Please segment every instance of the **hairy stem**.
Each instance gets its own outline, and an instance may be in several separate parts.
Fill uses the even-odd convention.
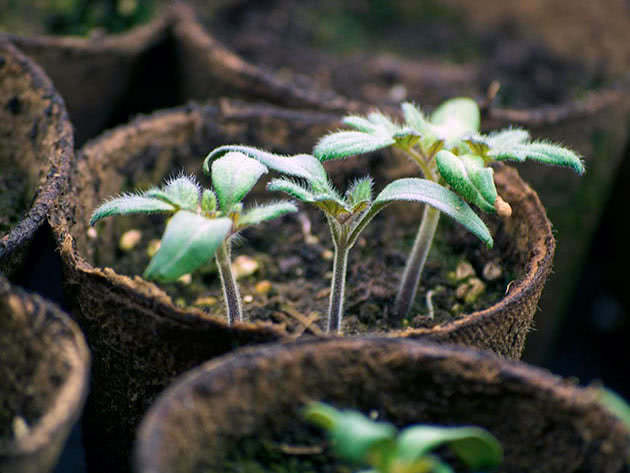
[[[328,321],[327,332],[335,331],[339,334],[341,327],[341,323],[343,315],[343,311],[345,287],[348,255],[351,248],[335,243],[333,274],[329,303]]]
[[[424,266],[432,244],[439,220],[440,215],[440,211],[435,208],[425,204],[423,216],[411,253],[408,258],[401,282],[395,302],[394,310],[397,315],[402,316],[407,315],[415,299],[417,289]]]
[[[229,243],[226,239],[219,247],[215,254],[215,257],[221,280],[224,298],[227,310],[228,325],[232,325],[234,320],[243,321],[242,307],[240,295],[232,269]]]

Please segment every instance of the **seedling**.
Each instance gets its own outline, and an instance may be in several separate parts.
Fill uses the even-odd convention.
[[[367,117],[351,115],[344,118],[343,122],[355,130],[334,132],[322,138],[314,149],[314,155],[322,161],[342,158],[374,151],[392,146],[406,154],[419,168],[424,178],[440,185],[448,186],[466,201],[489,213],[497,213],[503,217],[511,216],[511,208],[497,193],[490,164],[496,161],[523,161],[530,159],[548,164],[572,167],[579,175],[585,171],[580,156],[568,149],[545,141],[532,140],[525,129],[511,128],[485,135],[480,133],[480,112],[475,102],[467,98],[456,98],[441,104],[428,119],[418,107],[410,103],[401,104],[405,123],[398,124],[388,117],[378,112],[370,113]],[[440,209],[427,205],[425,209],[410,256],[407,261],[393,310],[400,315],[406,315],[413,304],[423,268],[430,250],[439,220]]]
[[[231,266],[231,241],[234,236],[247,227],[276,218],[284,214],[297,211],[295,205],[287,201],[282,201],[245,209],[241,202],[267,170],[263,164],[240,153],[232,152],[212,163],[212,182],[214,189],[202,189],[192,177],[182,176],[167,182],[164,186],[136,194],[123,195],[106,202],[94,211],[90,221],[91,226],[105,217],[117,215],[161,213],[172,214],[164,232],[159,249],[152,258],[144,274],[144,278],[163,282],[172,282],[208,263],[214,255],[221,280],[229,325],[235,320],[243,321],[240,295]]]
[[[369,470],[362,470],[362,473],[454,473],[453,469],[436,455],[431,453],[435,449],[447,445],[457,457],[472,471],[492,471],[501,463],[503,455],[501,445],[495,437],[485,430],[477,427],[442,427],[426,425],[416,425],[405,428],[399,432],[392,424],[373,421],[358,412],[350,410],[341,411],[322,403],[311,403],[304,411],[305,418],[310,422],[326,430],[334,451],[339,458],[357,465],[369,465]]]
[[[425,203],[452,217],[489,245],[492,245],[492,238],[486,226],[465,201],[448,189],[434,182],[425,179],[415,178],[400,179],[390,183],[373,199],[372,194],[372,180],[368,177],[357,180],[342,197],[330,182],[323,166],[314,156],[304,154],[293,156],[280,156],[247,146],[223,146],[212,151],[207,157],[204,163],[204,169],[208,172],[211,161],[228,152],[241,152],[270,168],[298,179],[280,178],[272,179],[266,189],[284,192],[303,202],[316,206],[325,214],[334,244],[334,262],[329,305],[327,330],[340,332],[342,319],[348,255],[361,233],[371,220],[386,206],[396,201],[411,201]]]

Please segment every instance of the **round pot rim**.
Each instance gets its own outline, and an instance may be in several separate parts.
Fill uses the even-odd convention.
[[[74,138],[72,126],[63,99],[53,86],[52,82],[39,65],[26,56],[10,42],[4,40],[0,36],[0,48],[9,52],[17,61],[30,77],[35,87],[43,90],[46,98],[50,103],[58,105],[60,110],[60,114],[54,125],[55,140],[44,159],[50,159],[54,156],[54,161],[49,161],[44,183],[35,187],[38,191],[32,204],[22,219],[4,235],[0,235],[2,242],[0,246],[0,259],[9,254],[31,239],[36,231],[46,219],[56,200],[66,189],[68,179],[74,159]],[[49,127],[46,133],[52,133]]]
[[[74,421],[80,415],[77,407],[82,405],[87,395],[89,383],[90,353],[82,333],[77,324],[72,320],[53,303],[36,295],[27,293],[13,286],[0,275],[0,291],[5,292],[11,297],[17,297],[21,301],[25,299],[39,299],[40,303],[52,309],[48,315],[69,329],[71,339],[64,339],[64,355],[70,366],[70,370],[62,386],[56,395],[53,405],[38,420],[32,427],[27,435],[19,439],[15,439],[6,445],[6,449],[0,449],[0,456],[17,457],[30,455],[46,447],[57,431],[64,428],[67,424]]]
[[[138,275],[132,277],[119,274],[111,268],[96,267],[86,261],[73,244],[74,239],[66,230],[66,225],[62,222],[59,226],[53,225],[62,255],[78,270],[96,277],[107,280],[109,285],[115,284],[120,292],[142,291],[145,295],[154,299],[153,308],[158,304],[169,308],[161,313],[171,320],[183,323],[192,323],[202,321],[213,324],[222,329],[246,333],[263,331],[276,336],[288,339],[291,335],[272,322],[264,321],[252,321],[236,322],[230,327],[224,318],[210,315],[197,308],[180,309],[174,305],[170,299],[155,283],[145,280]],[[537,194],[519,177],[517,172],[507,166],[498,165],[517,176],[519,186],[524,192],[524,200],[534,211],[539,221],[539,239],[544,242],[545,252],[536,255],[527,262],[524,274],[509,289],[509,293],[497,302],[482,310],[462,315],[456,319],[430,328],[393,330],[384,335],[391,337],[412,337],[433,334],[438,335],[447,334],[463,327],[473,325],[485,319],[500,317],[502,308],[535,290],[534,282],[544,277],[551,266],[555,249],[555,241],[549,220]],[[84,154],[92,147],[102,146],[116,136],[138,133],[135,127],[150,128],[155,120],[171,117],[175,120],[186,120],[186,115],[200,106],[193,104],[159,111],[150,115],[138,117],[129,123],[117,127],[90,141],[81,149],[79,160],[84,159]],[[176,314],[173,318],[168,312]],[[293,113],[300,112],[288,109]],[[323,112],[313,111],[318,114]]]
[[[462,367],[484,365],[484,371],[492,373],[492,378],[509,379],[517,383],[530,386],[545,393],[546,398],[554,398],[569,408],[576,408],[582,405],[591,409],[595,407],[600,409],[601,415],[610,417],[618,429],[621,429],[630,440],[630,428],[596,400],[596,393],[590,388],[576,385],[571,380],[562,378],[542,368],[531,366],[517,360],[502,359],[491,352],[462,346],[438,344],[425,340],[394,339],[387,337],[363,336],[365,337],[348,337],[322,338],[308,337],[293,341],[245,347],[207,362],[177,377],[157,398],[145,416],[137,431],[134,452],[134,464],[138,471],[144,471],[141,466],[153,464],[147,460],[152,458],[155,447],[161,443],[161,432],[158,426],[162,423],[162,419],[167,418],[172,407],[180,404],[178,400],[187,393],[203,385],[208,378],[228,376],[242,368],[249,367],[250,360],[272,359],[276,356],[289,355],[303,350],[307,353],[314,347],[320,352],[337,353],[344,350],[360,350],[367,347],[377,347],[392,348],[388,353],[400,353],[404,351],[409,358],[447,360],[451,363]],[[464,381],[477,379],[471,374],[459,373]]]

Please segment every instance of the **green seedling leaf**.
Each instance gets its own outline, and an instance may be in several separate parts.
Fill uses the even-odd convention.
[[[251,158],[240,152],[229,152],[212,163],[212,182],[218,198],[220,209],[225,212],[230,212],[233,206],[241,201],[245,196],[254,186],[263,174],[267,173],[267,168],[257,160]]]
[[[327,214],[336,218],[341,217],[344,219],[352,214],[352,209],[348,207],[344,201],[334,197],[327,195],[319,195],[314,198],[313,204],[323,210]]]
[[[206,173],[209,173],[209,167],[211,162],[229,152],[234,151],[242,153],[253,159],[258,161],[270,169],[292,176],[304,179],[312,185],[322,187],[328,187],[327,175],[325,170],[321,163],[314,156],[303,154],[292,156],[284,156],[271,153],[251,147],[236,145],[230,145],[228,146],[222,146],[209,153],[204,162],[203,168]]]
[[[435,134],[441,139],[448,143],[448,147],[452,146],[454,142],[461,139],[466,136],[477,133],[480,127],[480,114],[478,106],[472,99],[466,98],[456,98],[447,101],[440,105],[433,113],[430,121],[433,127]]]
[[[297,212],[297,208],[293,203],[286,201],[263,205],[260,205],[244,212],[241,216],[239,222],[239,227],[254,225],[259,223],[277,218],[288,213]]]
[[[626,428],[630,430],[630,405],[623,398],[613,391],[604,387],[598,387],[599,394],[599,402],[610,412],[621,420],[625,424]]]
[[[356,131],[339,131],[327,135],[320,139],[313,152],[316,157],[322,161],[347,157],[370,152],[385,148],[395,143],[396,141],[391,134],[372,134]]]
[[[433,135],[433,131],[430,124],[425,118],[423,113],[419,107],[411,103],[402,103],[401,107],[405,118],[406,124],[420,133],[424,137],[436,138]]]
[[[203,192],[201,202],[201,207],[203,211],[209,213],[213,213],[217,211],[217,201],[215,193],[209,189],[205,189]]]
[[[267,185],[267,190],[272,191],[278,191],[286,193],[295,198],[304,202],[311,203],[315,201],[315,195],[308,189],[296,182],[289,179],[281,178],[277,178],[271,180]]]
[[[406,148],[412,146],[419,141],[421,137],[420,133],[413,129],[409,127],[405,127],[392,135],[392,136],[396,143],[398,145]]]
[[[317,404],[306,409],[306,419],[326,429],[328,434],[332,441],[336,452],[341,458],[351,462],[364,463],[369,452],[381,448],[385,445],[393,446],[396,430],[394,426],[388,423],[380,422],[375,422],[355,411],[343,411],[335,409],[329,406]]]
[[[491,149],[488,153],[488,155],[498,160],[510,160],[523,161],[530,159],[547,164],[569,167],[573,169],[579,174],[583,174],[585,170],[581,158],[577,154],[570,150],[561,146],[545,142],[539,141],[530,143],[513,146],[506,148]]]
[[[170,180],[160,189],[155,188],[148,191],[143,195],[160,199],[173,205],[179,209],[196,210],[199,202],[199,198],[200,188],[196,181],[192,178],[187,176],[180,176],[180,177]]]
[[[392,135],[398,131],[399,127],[387,116],[378,111],[368,113],[367,119],[387,132],[387,134]]]
[[[343,118],[342,123],[346,125],[359,131],[371,134],[374,134],[385,131],[382,126],[375,124],[364,117],[355,115],[351,115]]]
[[[143,214],[158,213],[167,213],[177,211],[176,207],[162,200],[156,198],[146,197],[142,195],[124,195],[119,197],[109,200],[97,208],[93,213],[90,220],[90,225],[93,225],[100,220],[106,217],[120,215],[126,215],[139,213]]]
[[[405,178],[394,181],[385,187],[381,193],[375,199],[369,213],[374,214],[386,205],[395,201],[412,201],[429,204],[460,223],[489,247],[493,246],[493,240],[487,227],[464,200],[452,191],[434,182],[419,178]]]
[[[494,205],[497,195],[493,179],[493,173],[492,169],[483,167],[483,160],[479,163],[475,161],[473,156],[457,156],[446,150],[441,150],[437,155],[436,160],[439,172],[444,179],[458,195],[477,206],[485,212],[494,213],[495,211]]]
[[[371,177],[367,176],[356,180],[350,187],[346,193],[348,202],[353,207],[365,203],[371,203],[372,197],[372,193],[373,181]]]
[[[228,218],[209,219],[198,214],[183,210],[179,210],[170,220],[163,235],[160,248],[150,262],[144,274],[144,278],[164,282],[171,282],[186,274],[195,270],[209,262],[219,246],[230,233],[232,226],[232,221]]]
[[[525,144],[530,139],[530,135],[527,130],[518,128],[509,128],[504,130],[493,132],[487,135],[486,140],[489,147],[496,147],[505,148],[521,144]]]
[[[411,463],[426,455],[434,449],[446,444],[450,447],[459,458],[470,468],[474,471],[497,467],[501,462],[503,455],[502,447],[496,438],[484,429],[473,427],[462,427],[454,428],[427,426],[414,426],[403,430],[398,437],[397,443],[396,458]]]

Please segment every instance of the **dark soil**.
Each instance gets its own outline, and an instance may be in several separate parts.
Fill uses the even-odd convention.
[[[18,223],[25,214],[28,208],[29,201],[28,200],[29,183],[28,174],[20,168],[0,159],[0,165],[2,169],[2,173],[0,173],[0,237],[8,233],[14,225]]]
[[[42,313],[40,319],[36,321],[36,315],[28,313],[29,308],[16,295],[9,295],[6,300],[0,300],[0,351],[2,358],[0,365],[0,378],[2,385],[0,392],[0,452],[4,444],[12,442],[15,438],[27,433],[33,427],[54,401],[55,396],[71,368],[58,351],[62,349],[58,339],[59,334],[55,331],[48,330],[44,318],[46,314]]]
[[[440,93],[483,96],[491,81],[498,80],[502,86],[497,104],[515,107],[531,106],[564,102],[601,85],[602,73],[594,68],[586,68],[574,60],[555,55],[535,38],[522,32],[513,22],[492,30],[475,28],[463,13],[434,1],[415,2],[370,0],[343,2],[343,6],[332,0],[298,2],[294,0],[269,0],[262,2],[231,2],[207,15],[206,22],[210,31],[244,57],[260,66],[270,68],[291,81],[307,85],[313,78],[319,85],[331,88],[349,97],[375,104],[397,103],[403,100],[415,100],[424,105],[427,101],[427,89],[437,89]],[[199,15],[204,15],[203,8],[198,8]]]
[[[407,318],[395,318],[391,312],[400,277],[422,213],[420,206],[392,207],[380,214],[368,227],[350,253],[343,330],[345,334],[380,332],[411,327],[429,327],[492,305],[504,295],[507,285],[522,271],[522,261],[500,260],[500,255],[507,252],[505,242],[501,241],[499,220],[485,218],[493,234],[498,236],[493,249],[487,249],[472,235],[446,217],[441,218],[438,234],[424,272],[416,303]],[[247,230],[234,246],[232,260],[237,262],[245,255],[258,264],[258,271],[239,280],[245,315],[252,320],[265,320],[284,325],[291,334],[322,333],[325,327],[332,267],[331,239],[321,213],[314,211],[304,211],[271,223]],[[96,255],[96,266],[113,266],[117,272],[131,276],[142,274],[150,258],[146,251],[152,240],[159,239],[164,228],[163,217],[116,218],[117,237],[130,230],[140,230],[143,238],[132,251],[117,250],[117,255]],[[225,317],[219,279],[214,264],[210,264],[187,280],[161,286],[177,305],[205,307],[214,316]],[[476,300],[467,302],[456,295],[457,288],[470,282],[475,277],[482,279],[486,289]],[[483,269],[490,261],[502,267],[502,275],[493,281],[483,280]],[[453,275],[459,265],[467,262],[473,266],[475,275],[455,282]],[[426,302],[428,290],[433,290],[434,319],[429,318]],[[393,274],[392,279],[383,279],[384,274]]]

